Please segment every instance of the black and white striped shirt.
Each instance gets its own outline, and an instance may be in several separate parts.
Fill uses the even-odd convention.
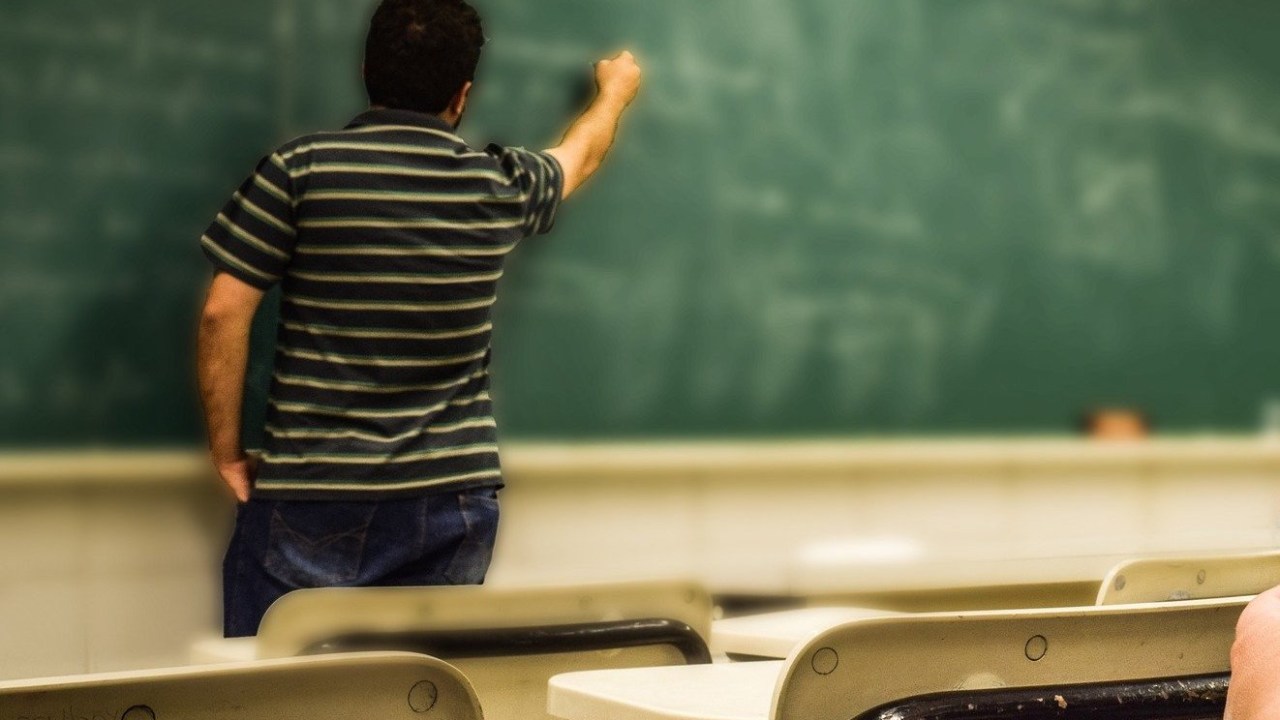
[[[280,499],[366,499],[502,485],[489,388],[491,312],[506,256],[522,238],[551,230],[564,185],[561,169],[549,154],[494,146],[474,152],[438,117],[407,111],[378,109],[365,112],[342,131],[312,135],[292,141],[264,159],[200,239],[204,251],[215,267],[263,290],[281,283],[282,301],[263,452],[255,496]]]

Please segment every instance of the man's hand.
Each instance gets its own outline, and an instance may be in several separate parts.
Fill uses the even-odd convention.
[[[625,51],[613,58],[599,61],[595,68],[596,81],[599,95],[614,97],[624,108],[633,102],[639,91],[642,73],[632,53]]]
[[[623,52],[616,57],[598,62],[595,67],[597,95],[585,112],[569,127],[560,145],[547,151],[560,163],[564,175],[563,198],[567,198],[598,170],[614,142],[622,114],[637,96],[641,79],[641,71],[631,52]]]
[[[232,492],[239,503],[243,504],[249,501],[257,470],[257,463],[254,458],[246,456],[239,459],[225,462],[215,462],[217,470],[222,480]]]

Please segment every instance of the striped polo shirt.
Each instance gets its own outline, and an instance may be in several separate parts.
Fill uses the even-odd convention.
[[[361,114],[344,130],[301,137],[268,156],[232,197],[201,239],[203,251],[216,268],[262,290],[281,283],[282,298],[263,452],[254,496],[277,499],[371,499],[502,485],[489,384],[491,313],[506,256],[522,238],[551,230],[564,185],[560,167],[549,154],[495,146],[475,152],[438,117],[409,111],[377,109]]]

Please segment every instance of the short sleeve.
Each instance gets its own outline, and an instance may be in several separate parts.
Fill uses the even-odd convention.
[[[215,267],[259,289],[266,290],[280,281],[292,256],[297,234],[294,217],[294,202],[291,191],[292,184],[287,166],[277,154],[262,160],[253,174],[234,194],[202,236],[201,245],[206,256]]]
[[[504,174],[524,199],[525,236],[548,233],[552,228],[563,193],[564,176],[562,168],[553,156],[545,152],[535,152],[520,148],[506,148],[491,144],[486,151],[499,159]]]

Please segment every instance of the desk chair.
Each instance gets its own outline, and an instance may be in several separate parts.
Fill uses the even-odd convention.
[[[458,670],[435,658],[403,653],[371,653],[350,655],[291,659],[162,670],[79,676],[0,683],[0,718],[111,718],[115,720],[350,720],[354,718],[377,718],[381,720],[482,720],[480,705],[470,684]]]
[[[1235,624],[1249,597],[1138,605],[952,613],[911,614],[854,620],[818,633],[792,652],[787,660],[687,668],[661,668],[574,673],[550,680],[549,712],[566,720],[878,720],[918,718],[984,720],[1011,708],[1025,714],[1014,717],[1097,718],[1096,709],[1105,705],[1113,718],[1221,718]]]
[[[1280,553],[1249,554],[1179,558],[1138,558],[1124,561],[1113,567],[1099,586],[1095,584],[1096,605],[1134,604],[1166,601],[1255,595],[1280,584]],[[814,607],[720,620],[713,625],[712,647],[736,659],[785,658],[794,646],[816,632],[843,620],[897,614],[891,611],[854,607]]]
[[[1236,596],[1257,594],[1280,584],[1280,552],[1174,558],[1139,558],[1123,562],[1113,567],[1103,580],[1096,599],[1096,605],[1125,604]]]
[[[251,654],[263,658],[379,649],[418,652],[443,658],[456,665],[475,686],[489,720],[534,720],[545,717],[547,679],[556,674],[578,670],[710,663],[706,640],[710,633],[711,600],[698,585],[680,582],[635,583],[520,589],[486,587],[344,588],[298,591],[282,597],[266,612],[256,640],[198,644],[194,660],[214,660],[220,648],[229,656]]]

